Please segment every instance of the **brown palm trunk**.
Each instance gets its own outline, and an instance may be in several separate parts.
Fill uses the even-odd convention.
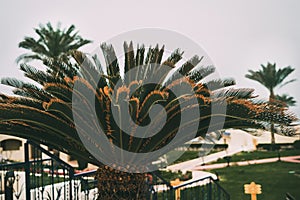
[[[275,131],[274,124],[275,123],[271,122],[270,133],[271,131],[271,151],[275,151],[276,148],[274,147],[276,146],[275,139]]]
[[[100,166],[97,171],[96,178],[98,181],[98,200],[144,200],[149,199],[148,196],[150,195],[149,190],[149,184],[147,183],[147,179],[146,174],[140,173],[129,173],[117,170],[107,166]]]
[[[275,144],[276,146],[275,139],[275,129],[274,124],[271,120],[270,124],[271,123],[270,127],[271,139],[271,146],[270,150],[273,151],[275,151]],[[271,105],[269,106],[273,107],[274,106],[275,98],[274,92],[272,88],[270,91],[269,102]]]

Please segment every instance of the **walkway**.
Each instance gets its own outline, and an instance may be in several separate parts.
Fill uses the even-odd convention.
[[[230,139],[227,139],[228,148],[224,151],[219,152],[211,154],[191,160],[184,162],[168,166],[167,169],[172,171],[176,171],[181,170],[182,172],[191,171],[195,168],[204,164],[212,162],[217,160],[226,156],[231,156],[237,153],[244,151],[252,151],[256,149],[256,148],[253,142],[253,136],[246,132],[241,130],[236,130],[230,129],[227,131],[231,133],[231,135]]]
[[[217,169],[227,167],[227,163],[221,163],[217,164],[205,165],[205,164],[213,162],[226,156],[231,156],[237,153],[244,151],[251,151],[255,150],[255,144],[254,146],[255,141],[253,139],[254,137],[248,133],[240,130],[231,130],[231,138],[228,142],[228,146],[227,150],[211,154],[184,162],[168,166],[166,170],[175,171],[175,172],[181,170],[184,174],[187,171],[192,171],[193,176],[192,180],[195,180],[207,177],[208,176],[212,176],[215,180],[217,177],[213,174],[208,172],[202,171],[204,170]],[[271,158],[255,160],[237,162],[229,164],[232,165],[243,166],[247,165],[267,163],[279,161],[277,157],[275,158]],[[299,156],[295,156],[281,157],[281,161],[297,163],[300,163],[300,154]]]

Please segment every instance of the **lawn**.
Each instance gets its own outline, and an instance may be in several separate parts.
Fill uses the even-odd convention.
[[[173,164],[174,164],[190,160],[198,158],[199,152],[197,151],[185,151],[177,160],[172,163]],[[172,152],[170,152],[169,155],[175,154],[175,156],[178,152],[177,153],[174,151]]]
[[[278,152],[276,151],[254,151],[252,152],[241,152],[236,154],[232,156],[230,161],[233,162],[243,161],[248,160],[262,159],[267,158],[278,157]],[[298,150],[286,150],[280,151],[280,155],[281,157],[285,156],[289,156],[300,155],[300,149],[296,149]],[[210,163],[210,164],[217,163],[222,163],[226,162],[226,160],[222,158],[221,158],[215,162]]]
[[[247,184],[253,181],[257,183],[262,185],[262,194],[258,195],[257,198],[259,200],[280,200],[285,199],[286,191],[293,195],[296,199],[300,199],[300,164],[283,162],[278,162],[274,163],[270,163],[257,165],[241,166],[234,166],[211,171],[211,172],[215,173],[217,172],[220,178],[220,183],[223,188],[230,194],[232,200],[250,200],[250,195],[244,194],[244,184]]]
[[[181,153],[182,155],[172,163],[170,164],[174,164],[183,162],[194,159],[199,158],[199,151],[179,151],[180,155]],[[175,150],[170,152],[167,155],[170,157],[175,157],[173,156],[178,155],[178,151]],[[212,149],[209,153],[209,154],[216,153],[222,150],[216,149]],[[299,150],[299,154],[300,156],[300,152]]]

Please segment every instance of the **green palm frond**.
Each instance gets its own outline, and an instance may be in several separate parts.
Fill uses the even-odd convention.
[[[167,58],[167,60],[162,63],[165,64],[169,63],[173,66],[175,66],[177,63],[178,62],[181,60],[184,52],[179,49],[177,49],[173,51],[171,55]]]
[[[272,90],[276,87],[285,85],[291,82],[295,81],[295,79],[285,82],[284,81],[295,69],[289,66],[276,70],[276,63],[272,64],[271,63],[267,63],[267,65],[261,65],[262,69],[261,69],[257,71],[249,70],[249,74],[246,74],[246,78],[248,78],[256,81],[260,83],[266,87],[270,90]]]
[[[114,87],[119,80],[120,78],[120,71],[118,61],[114,50],[112,46],[113,45],[107,45],[106,43],[102,43],[100,47],[101,47],[103,54],[104,55],[107,68],[107,74],[109,78],[110,83],[112,88],[114,88]]]
[[[276,95],[275,97],[279,104],[280,105],[285,106],[283,107],[295,106],[297,101],[293,98],[295,97],[290,96],[287,94],[283,94],[281,95]]]
[[[66,29],[61,29],[58,25],[56,29],[52,27],[51,23],[48,23],[45,25],[40,24],[38,28],[35,28],[35,32],[38,36],[38,40],[31,37],[25,37],[24,40],[19,43],[19,47],[31,51],[31,54],[24,54],[18,57],[16,61],[19,63],[21,61],[27,62],[34,59],[42,60],[49,58],[56,60],[62,60],[66,62],[68,61],[68,56],[70,51],[75,50],[86,44],[91,43],[91,41],[82,38],[75,30],[75,26],[73,25]]]
[[[205,85],[208,89],[212,90],[216,90],[226,87],[235,85],[235,80],[231,78],[227,78],[229,79],[219,79],[208,81]]]
[[[228,89],[224,89],[217,91],[216,90],[213,94],[213,96],[217,98],[222,97],[231,97],[237,99],[249,99],[254,97],[253,95],[254,89],[243,88],[245,89],[240,88],[236,89],[237,88],[232,88]]]
[[[22,93],[21,91],[25,92],[25,96],[28,97],[42,101],[47,101],[51,99],[52,97],[50,93],[48,93],[44,90],[30,83],[26,83],[20,80],[13,78],[2,78],[1,80],[1,84],[2,84],[14,87],[15,89],[13,90],[14,94],[16,94],[22,96],[21,93]]]
[[[124,43],[125,59],[124,65],[120,66],[113,47],[104,43],[101,47],[105,60],[105,65],[101,64],[97,56],[90,57],[74,49],[71,53],[76,63],[47,59],[44,63],[48,69],[43,71],[27,65],[21,65],[21,69],[25,75],[36,82],[38,86],[28,85],[15,79],[3,79],[2,83],[15,87],[19,97],[13,97],[6,95],[0,95],[0,132],[31,139],[71,154],[81,159],[96,164],[100,163],[86,151],[77,133],[77,128],[83,133],[83,137],[98,144],[97,148],[102,152],[101,141],[97,141],[88,134],[92,132],[100,132],[99,128],[103,129],[106,136],[111,143],[127,151],[143,153],[157,150],[170,143],[180,128],[181,116],[193,114],[195,108],[199,109],[200,116],[184,122],[181,128],[186,133],[166,150],[170,150],[196,137],[203,136],[209,131],[215,131],[224,128],[262,127],[266,121],[287,125],[297,118],[283,109],[275,110],[266,103],[253,101],[253,89],[237,89],[230,87],[236,83],[233,79],[220,79],[207,82],[203,80],[215,71],[214,66],[200,66],[203,57],[195,56],[190,59],[181,66],[175,66],[183,58],[183,53],[178,48],[163,62],[164,47],[145,48],[143,44],[134,49],[133,43]],[[56,31],[50,24],[45,29],[38,32],[45,44],[47,33]],[[151,110],[158,103],[163,109],[154,116],[150,116]],[[74,127],[74,116],[79,118],[86,128]],[[183,90],[178,97],[173,91],[186,84],[191,88]],[[124,67],[124,73],[137,69],[131,76],[121,76],[120,67]],[[143,133],[146,137],[142,138],[137,135],[137,127],[146,127]],[[143,84],[152,78],[159,80],[158,84]],[[121,105],[129,106],[125,116],[120,109]],[[194,126],[198,127],[196,134],[192,134],[189,129]],[[89,119],[94,109],[98,119]],[[65,31],[69,34],[73,32],[74,26]],[[113,157],[114,151],[110,155],[100,154],[106,157]],[[77,104],[84,105],[84,110],[81,106],[76,110]],[[80,102],[71,101],[76,97]],[[119,117],[112,115],[115,110]],[[75,83],[80,89],[74,89]],[[166,65],[170,68],[165,69],[162,65]],[[87,98],[92,94],[94,99]],[[144,158],[152,160],[156,158]]]
[[[202,66],[197,69],[196,69],[188,74],[188,77],[193,81],[196,83],[197,83],[204,78],[215,72],[215,67],[213,66]]]
[[[29,78],[30,79],[31,79],[37,83],[41,84],[39,85],[43,85],[46,83],[65,83],[64,78],[66,77],[53,76],[53,74],[47,72],[51,72],[49,70],[45,72],[46,71],[39,70],[36,68],[26,64],[22,64],[21,63],[20,68],[24,73],[24,76]]]

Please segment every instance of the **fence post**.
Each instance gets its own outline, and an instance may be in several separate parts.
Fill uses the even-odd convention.
[[[290,193],[286,193],[286,198],[284,199],[289,200],[295,200],[297,199],[293,197]]]
[[[29,148],[28,141],[27,141],[24,146],[24,151],[25,149],[24,153],[25,155],[24,154],[25,160],[25,182],[26,196],[26,200],[30,200],[31,197],[29,196],[31,195],[30,192],[30,169],[29,152]]]
[[[76,182],[75,181],[74,174],[74,170],[75,169],[71,168],[69,170],[69,190],[70,188],[69,193],[70,200],[74,199],[72,197],[73,190],[73,186],[72,181]],[[76,192],[74,188],[74,194]],[[75,186],[75,183],[74,184]]]
[[[8,200],[13,200],[13,185],[15,181],[15,177],[14,172],[12,169],[11,171],[7,171],[5,175],[4,181],[5,187],[4,185],[5,195],[5,199]]]
[[[209,189],[208,194],[208,200],[212,200],[212,181],[210,178],[209,181],[208,188],[209,186],[208,191]]]

